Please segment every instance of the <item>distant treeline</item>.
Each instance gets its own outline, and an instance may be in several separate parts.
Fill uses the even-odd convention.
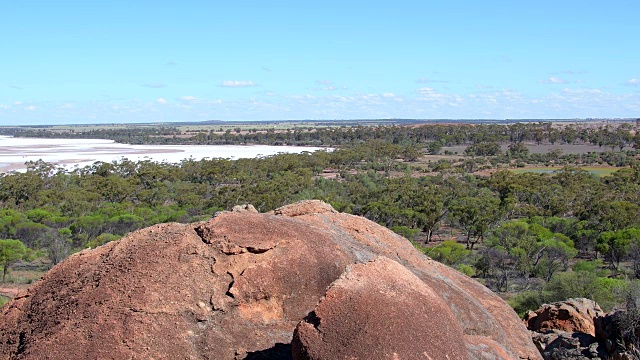
[[[481,124],[445,124],[377,126],[363,126],[319,128],[301,128],[285,130],[238,128],[220,133],[213,130],[191,131],[187,135],[175,127],[133,127],[113,129],[96,129],[85,131],[53,131],[49,129],[28,127],[0,128],[0,134],[22,137],[73,138],[91,138],[110,139],[120,143],[137,144],[163,144],[206,145],[239,144],[334,146],[351,145],[378,139],[392,144],[413,145],[425,145],[436,141],[441,146],[448,146],[488,142],[511,143],[524,142],[570,144],[579,143],[618,148],[640,144],[640,135],[632,133],[633,123],[625,123],[603,126],[569,125],[555,125],[551,123],[517,123],[509,125]]]

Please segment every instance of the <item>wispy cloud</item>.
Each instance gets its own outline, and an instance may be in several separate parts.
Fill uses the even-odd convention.
[[[326,86],[320,89],[327,91],[333,91],[339,89],[335,86],[331,86],[333,85],[330,86]]]
[[[8,86],[8,87],[13,89],[22,90],[23,88],[19,86],[11,84],[11,85]]]
[[[439,92],[432,88],[426,87],[422,87],[418,89],[415,91],[419,94],[418,99],[421,100],[431,100],[440,99],[444,97],[444,94],[439,93]]]
[[[267,67],[261,67],[261,69],[267,72],[271,72],[273,70]]]
[[[588,72],[581,70],[565,70],[563,71],[558,71],[551,73],[554,74],[559,74],[574,75],[585,74]]]
[[[33,111],[37,108],[35,106],[31,105],[24,108],[24,109],[28,111]]]
[[[167,100],[163,98],[160,98],[156,99],[156,102],[160,104],[166,104],[167,102]]]
[[[424,84],[431,83],[448,83],[452,81],[446,80],[436,80],[424,77],[422,77],[418,79],[415,82]]]
[[[167,66],[177,66],[178,64],[177,62],[173,61],[169,61],[164,64]]]
[[[250,81],[246,81],[230,80],[226,80],[222,82],[220,86],[225,87],[250,87],[257,86],[256,82]]]
[[[316,83],[320,85],[329,85],[333,84],[333,81],[329,80],[316,80]]]
[[[640,79],[634,78],[625,82],[625,85],[632,86],[639,86],[640,84]]]
[[[166,84],[157,82],[151,82],[153,83],[149,83],[141,84],[140,86],[148,88],[163,88],[167,86]]]
[[[548,84],[566,84],[567,82],[566,80],[556,77],[550,77],[550,78],[538,81],[541,83]]]
[[[182,102],[187,102],[192,103],[197,102],[200,100],[196,97],[192,96],[182,96],[177,99]]]

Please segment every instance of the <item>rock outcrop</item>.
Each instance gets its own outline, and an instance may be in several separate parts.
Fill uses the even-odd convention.
[[[319,322],[318,329],[328,329],[363,349],[370,344],[380,354],[398,352],[400,358],[439,358],[500,359],[539,359],[540,355],[532,342],[528,331],[511,308],[497,296],[475,281],[422,255],[407,240],[364,218],[335,212],[329,205],[316,201],[308,201],[287,206],[267,214],[254,213],[249,207],[219,214],[208,222],[196,224],[161,224],[137,231],[118,241],[76,254],[55,267],[27,291],[2,308],[0,318],[0,359],[84,359],[89,358],[130,359],[291,359],[293,331],[303,318],[299,329],[301,344],[312,344],[314,333],[314,313]],[[346,312],[370,321],[356,334],[340,315]],[[401,353],[386,347],[389,336],[395,341],[405,343],[413,339],[411,353]],[[444,339],[450,343],[436,344],[429,338]],[[354,281],[364,285],[361,292],[352,286]],[[375,300],[385,306],[384,311],[371,302]],[[381,282],[373,281],[368,272],[374,273]],[[367,324],[376,324],[368,332]],[[397,313],[398,320],[389,319]]]
[[[526,315],[524,320],[532,334],[533,341],[545,360],[574,359],[596,359],[633,360],[638,359],[640,355],[634,347],[626,344],[620,332],[619,317],[624,314],[620,312],[615,312],[608,314],[602,311],[599,305],[591,300],[583,298],[576,298],[550,304],[544,304],[538,310],[530,312]]]
[[[468,359],[467,350],[459,346],[465,342],[463,331],[446,302],[428,286],[406,268],[394,261],[384,257],[380,257],[370,262],[350,266],[340,278],[331,285],[326,294],[314,311],[297,326],[292,345],[294,360],[374,359]]]
[[[569,332],[580,332],[596,337],[596,330],[595,319],[605,315],[599,305],[592,300],[584,298],[576,298],[550,304],[545,304],[539,309],[534,312],[527,313],[524,319],[529,329],[534,331],[541,332],[553,329]]]

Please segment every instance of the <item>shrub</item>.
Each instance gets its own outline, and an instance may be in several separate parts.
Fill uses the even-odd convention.
[[[466,249],[463,245],[451,240],[447,240],[433,247],[427,247],[424,252],[428,256],[435,260],[443,263],[450,266],[460,263],[470,255],[471,251]]]
[[[455,267],[458,271],[470,277],[474,276],[475,274],[475,270],[471,266],[464,264],[459,264],[459,265]]]
[[[523,317],[527,311],[533,311],[539,308],[543,304],[543,300],[540,292],[534,291],[525,291],[520,293],[508,301],[508,302],[520,317]]]

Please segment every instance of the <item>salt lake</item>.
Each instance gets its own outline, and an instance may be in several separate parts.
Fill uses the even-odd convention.
[[[25,162],[41,160],[65,166],[68,169],[90,165],[97,161],[106,162],[116,161],[125,158],[132,161],[147,160],[159,162],[177,163],[185,159],[191,158],[198,160],[205,158],[226,158],[230,159],[251,158],[274,155],[280,153],[294,153],[311,152],[327,149],[316,147],[254,145],[249,146],[233,145],[133,145],[117,143],[111,140],[97,139],[67,139],[19,138],[4,136],[0,136],[0,172],[5,172],[13,170],[22,171],[26,169]]]

